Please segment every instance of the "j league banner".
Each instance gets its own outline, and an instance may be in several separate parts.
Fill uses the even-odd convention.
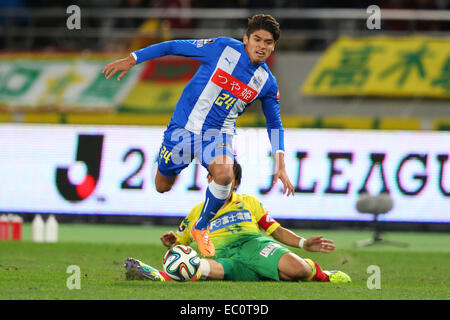
[[[242,183],[237,192],[257,196],[274,218],[322,220],[370,220],[370,216],[361,214],[355,209],[359,194],[366,192],[374,195],[383,192],[390,193],[395,207],[381,220],[405,222],[450,222],[450,132],[438,132],[287,129],[285,133],[285,160],[288,173],[296,189],[295,197],[283,197],[281,181],[271,187],[273,164],[270,144],[266,129],[238,129],[233,142],[233,149],[243,169]],[[153,181],[158,157],[163,156],[160,151],[164,127],[116,126],[28,125],[1,124],[0,129],[0,175],[2,179],[0,190],[0,212],[74,214],[90,214],[184,216],[197,204],[204,201],[207,171],[197,162],[192,163],[180,175],[171,191],[163,194],[157,193]]]

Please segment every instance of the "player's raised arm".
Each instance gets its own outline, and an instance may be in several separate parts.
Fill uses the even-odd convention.
[[[205,62],[214,57],[217,49],[217,43],[221,41],[219,37],[214,39],[184,40],[175,40],[167,41],[152,45],[142,49],[135,51],[131,54],[136,60],[137,64],[149,60],[164,56],[172,55],[188,57],[203,62]]]
[[[117,80],[120,81],[121,78],[126,75],[131,68],[135,65],[146,61],[160,57],[171,55],[183,56],[195,59],[200,61],[205,62],[214,56],[215,45],[212,45],[219,39],[203,39],[199,40],[175,40],[167,41],[152,45],[142,49],[132,52],[129,57],[117,60],[105,66],[103,72],[108,80],[118,72],[120,72]]]

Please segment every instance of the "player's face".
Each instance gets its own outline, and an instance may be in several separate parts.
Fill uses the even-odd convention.
[[[271,55],[275,48],[275,42],[273,37],[271,33],[265,30],[260,30],[253,32],[249,37],[246,35],[244,35],[243,41],[245,45],[245,49],[250,58],[252,63],[262,63]]]

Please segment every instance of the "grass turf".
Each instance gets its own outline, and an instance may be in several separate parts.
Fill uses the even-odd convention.
[[[294,230],[304,237],[321,234],[335,241],[337,248],[332,254],[309,253],[296,248],[291,250],[303,257],[309,257],[318,262],[324,269],[345,271],[353,278],[351,284],[268,282],[237,282],[211,281],[183,283],[177,282],[154,283],[147,281],[126,281],[123,270],[123,262],[126,257],[134,257],[158,268],[162,267],[162,259],[165,249],[160,243],[159,238],[162,233],[174,227],[60,224],[59,243],[31,243],[31,226],[25,223],[23,232],[24,238],[21,242],[0,241],[0,300],[35,299],[96,299],[138,299],[183,300],[198,299],[248,300],[365,299],[399,299],[448,300],[450,283],[447,277],[450,271],[450,235],[443,233],[425,233],[389,232],[385,234],[386,239],[408,243],[406,248],[379,244],[371,247],[354,248],[355,241],[371,237],[371,232],[355,231],[340,231]],[[81,271],[81,290],[68,290],[66,283],[71,274],[66,272],[69,265],[78,265]],[[369,265],[378,265],[381,271],[381,290],[368,290],[367,279],[372,275],[366,272]]]

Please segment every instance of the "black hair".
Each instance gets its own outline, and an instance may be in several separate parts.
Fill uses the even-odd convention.
[[[234,177],[237,183],[236,188],[240,185],[242,176],[242,168],[240,164],[235,160],[234,162],[233,169]]]
[[[275,42],[279,39],[280,35],[280,27],[278,21],[270,15],[262,14],[258,14],[248,19],[248,25],[246,33],[249,38],[252,33],[258,30],[265,30],[271,33],[273,37]]]

